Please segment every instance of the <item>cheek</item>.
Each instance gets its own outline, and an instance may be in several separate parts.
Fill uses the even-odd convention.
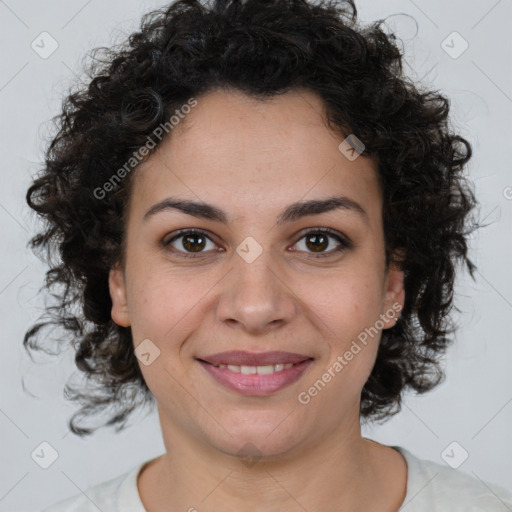
[[[197,325],[195,305],[201,296],[190,291],[190,279],[186,282],[178,277],[172,277],[146,270],[141,272],[132,280],[129,292],[129,305],[133,342],[136,347],[148,338],[155,347],[149,344],[149,351],[153,360],[146,366],[141,358],[139,365],[145,381],[151,391],[158,401],[170,403],[178,411],[182,406],[183,397],[180,393],[180,386],[176,381],[183,381],[185,371],[181,363],[181,348],[192,331],[192,325]]]
[[[316,279],[303,288],[303,296],[307,298],[307,305],[324,324],[325,328],[329,328],[337,339],[355,336],[362,330],[369,326],[374,324],[381,312],[383,301],[383,296],[379,278],[374,274],[366,274],[354,272],[332,275],[321,280]]]
[[[193,326],[199,326],[199,317],[205,314],[204,309],[207,294],[214,284],[215,280],[201,277],[170,272],[165,269],[145,267],[140,267],[134,275],[128,290],[128,304],[131,322],[132,332],[135,344],[146,338],[150,339],[163,351],[178,349],[182,340],[188,336]]]
[[[338,385],[358,388],[363,386],[374,364],[382,331],[375,326],[382,312],[383,298],[380,277],[375,273],[361,270],[331,277],[320,282],[313,283],[303,292],[313,313],[312,318],[317,318],[318,328],[322,331],[326,346],[326,358],[329,362],[325,367],[338,377],[332,387],[338,389]]]

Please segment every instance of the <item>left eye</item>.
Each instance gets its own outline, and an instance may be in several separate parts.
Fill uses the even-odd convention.
[[[336,232],[323,228],[308,231],[301,236],[295,245],[302,243],[305,248],[305,252],[311,251],[311,256],[318,257],[328,256],[335,252],[351,248],[351,245],[349,241]],[[170,239],[162,242],[164,247],[172,246],[173,250],[179,253],[183,257],[195,257],[208,251],[208,243],[211,243],[210,250],[214,250],[216,245],[206,233],[200,230],[186,230],[178,233]],[[326,249],[332,245],[330,240],[335,240],[338,245],[326,253]]]
[[[304,247],[313,251],[313,256],[318,257],[328,256],[340,251],[342,251],[351,247],[351,245],[348,240],[336,233],[328,229],[319,229],[315,230],[310,230],[302,236],[296,244],[297,245],[304,239]],[[330,240],[334,240],[339,244],[328,252],[324,251],[331,246]]]

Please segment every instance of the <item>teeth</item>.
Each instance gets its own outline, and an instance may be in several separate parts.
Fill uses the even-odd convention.
[[[263,366],[253,367],[259,375],[268,375],[281,370],[276,370],[275,366],[278,366],[276,365],[267,365]],[[243,371],[243,366],[242,368],[242,373]]]
[[[293,363],[287,363],[285,364],[281,364],[258,366],[250,366],[226,365],[222,364],[214,365],[220,368],[226,368],[231,371],[237,373],[241,373],[246,375],[255,374],[263,375],[267,375],[282,371],[282,370],[291,368],[293,365]]]

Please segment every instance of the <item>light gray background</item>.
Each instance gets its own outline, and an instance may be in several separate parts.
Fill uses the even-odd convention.
[[[33,365],[21,345],[26,328],[37,319],[43,300],[36,296],[45,268],[25,246],[38,225],[23,200],[31,177],[40,167],[46,142],[52,134],[50,118],[60,112],[60,101],[81,67],[82,57],[93,47],[119,42],[138,25],[141,13],[166,4],[160,2],[129,0],[51,0],[44,2],[24,0],[0,0],[0,40],[3,57],[0,64],[0,88],[2,157],[0,197],[1,256],[0,291],[0,315],[2,330],[0,421],[0,512],[36,511],[56,501],[125,472],[137,464],[164,452],[156,414],[135,416],[130,429],[120,434],[104,429],[85,441],[69,433],[66,424],[75,407],[61,397],[63,385],[73,371],[72,354],[68,350],[61,361]],[[414,77],[447,94],[453,100],[452,124],[472,142],[475,154],[469,169],[481,203],[481,216],[489,225],[472,240],[472,256],[478,267],[476,284],[463,274],[457,289],[460,330],[445,362],[448,377],[442,385],[422,397],[407,394],[402,412],[382,426],[363,427],[363,435],[387,444],[404,446],[418,456],[445,464],[440,454],[455,440],[470,456],[458,469],[512,490],[512,338],[509,331],[512,312],[512,274],[510,267],[512,248],[512,176],[510,163],[512,96],[511,0],[487,0],[479,2],[432,0],[375,0],[357,3],[363,22],[391,16],[387,24],[403,38],[407,59],[406,70]],[[47,470],[41,468],[31,459],[31,452],[44,440],[57,449],[59,457]],[[56,51],[44,60],[30,46],[45,30],[59,43]],[[470,46],[457,58],[453,58],[441,47],[444,39],[454,55],[464,42],[451,33],[456,30]],[[22,390],[21,375],[26,375],[28,391]],[[458,459],[463,450],[457,446],[452,454]]]

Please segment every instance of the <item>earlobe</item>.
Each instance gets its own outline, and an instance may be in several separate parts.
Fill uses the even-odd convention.
[[[109,276],[109,288],[112,305],[111,316],[114,322],[120,326],[127,327],[130,325],[130,321],[128,311],[125,279],[123,271],[117,264],[116,266],[110,269]]]
[[[388,273],[387,282],[385,301],[384,300],[385,310],[383,313],[384,329],[390,328],[394,326],[404,306],[405,299],[404,278],[404,272],[396,266],[391,266]]]

